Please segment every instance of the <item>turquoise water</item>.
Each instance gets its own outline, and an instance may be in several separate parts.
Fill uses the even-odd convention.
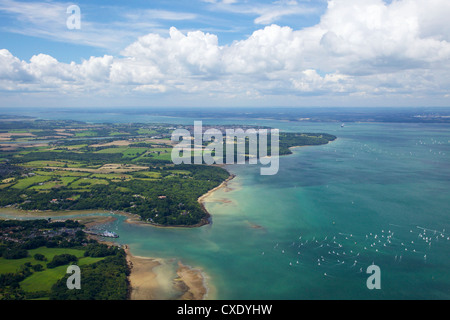
[[[210,277],[220,299],[450,299],[450,200],[448,194],[450,183],[450,131],[448,127],[439,125],[360,124],[349,125],[341,129],[337,124],[308,124],[297,128],[295,124],[277,123],[285,130],[334,133],[339,136],[338,140],[326,146],[296,148],[293,155],[282,157],[279,172],[276,176],[260,176],[258,166],[228,166],[229,171],[238,175],[227,187],[214,193],[205,205],[213,217],[213,225],[195,229],[163,229],[123,224],[119,225],[120,241],[129,244],[134,254],[170,258],[180,258],[184,263],[202,268]],[[367,275],[366,268],[373,263],[381,268],[381,290],[369,290],[366,285]]]
[[[325,132],[337,135],[339,140],[323,146],[294,148],[294,154],[280,158],[280,172],[274,176],[261,176],[258,166],[227,165],[228,170],[238,176],[207,199],[206,207],[213,216],[213,224],[195,229],[165,229],[126,224],[122,217],[107,227],[120,234],[118,242],[130,245],[133,254],[143,256],[180,259],[183,263],[205,270],[217,299],[450,299],[450,133],[449,125],[354,123],[342,128],[337,123],[294,123],[270,121],[250,121],[258,124],[271,126],[282,130],[308,132]],[[366,268],[374,263],[381,268],[381,290],[368,290]],[[235,119],[228,123],[240,123]],[[188,123],[192,119],[182,119]]]

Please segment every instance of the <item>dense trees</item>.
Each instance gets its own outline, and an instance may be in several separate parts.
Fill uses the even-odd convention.
[[[80,230],[84,226],[75,221],[71,220],[67,220],[63,222],[53,222],[43,219],[38,220],[0,220],[0,257],[7,259],[20,259],[28,256],[28,250],[45,246],[49,248],[59,247],[63,248],[76,247],[80,246],[86,241],[85,234],[76,233],[75,230]],[[46,258],[41,255],[37,255],[36,260],[43,261]],[[71,235],[64,234],[65,230],[74,230]]]
[[[30,190],[17,190],[12,188],[0,190],[0,205],[17,204],[24,210],[74,210],[97,209],[124,211],[140,215],[143,219],[162,225],[194,225],[207,218],[207,214],[196,200],[202,195],[217,186],[229,176],[227,170],[217,167],[198,165],[181,165],[170,167],[171,171],[187,172],[183,175],[172,174],[170,170],[160,169],[151,169],[156,173],[161,174],[162,179],[134,179],[127,181],[118,181],[105,185],[92,185],[88,191],[78,191],[79,196],[76,200],[72,199],[74,191],[69,188],[62,187],[47,193]],[[55,203],[53,199],[59,200]]]
[[[47,268],[54,268],[63,265],[74,263],[78,261],[78,259],[76,256],[69,254],[62,254],[60,255],[55,255],[52,260],[51,262],[47,263]]]
[[[37,253],[32,257],[36,260],[41,261],[45,261],[46,259],[46,257],[44,255]]]
[[[19,247],[13,247],[9,248],[6,248],[2,253],[3,258],[8,259],[19,259],[24,258],[28,256],[28,254],[27,250],[24,249]]]
[[[87,240],[85,233],[70,232],[70,229],[77,229],[81,226],[78,222],[70,220],[62,222],[52,222],[48,220],[30,220],[26,221],[14,220],[0,221],[0,234],[9,234],[0,240],[0,257],[19,259],[28,257],[15,273],[7,272],[0,274],[0,299],[29,299],[47,297],[54,299],[63,299],[104,300],[108,299],[121,300],[127,298],[129,287],[127,278],[130,271],[126,259],[125,251],[120,248],[99,243],[94,240]],[[68,266],[72,264],[78,264],[83,257],[77,258],[72,252],[54,255],[51,261],[47,263],[34,263],[30,262],[29,254],[26,248],[40,230],[45,232],[48,237],[44,238],[46,248],[42,248],[41,252],[48,252],[48,248],[52,246],[62,248],[71,240],[79,238],[80,242],[74,241],[74,249],[84,250],[84,257],[92,257],[99,258],[103,260],[81,266],[82,290],[68,290],[66,283],[68,275],[61,274],[62,279],[53,286],[50,291],[40,291],[34,292],[24,291],[21,287],[21,282],[36,272],[41,272],[61,266]],[[37,253],[32,256],[37,261],[47,261],[45,254]],[[62,237],[58,240],[54,239],[56,234],[65,234],[66,240]]]
[[[85,250],[84,256],[97,257],[104,257],[108,256],[115,255],[120,251],[117,247],[111,246],[104,244],[90,243],[86,248],[86,252]]]
[[[67,275],[55,284],[51,290],[50,299],[55,300],[125,300],[128,296],[128,276],[130,271],[126,261],[125,251],[121,250],[117,250],[115,255],[107,257],[99,262],[81,267],[81,290],[67,290],[66,282],[69,275]]]

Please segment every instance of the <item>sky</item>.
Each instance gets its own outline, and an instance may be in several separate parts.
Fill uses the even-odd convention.
[[[111,1],[93,0],[71,2],[0,0],[0,108],[33,107],[235,107],[358,106],[363,107],[450,106],[450,0],[445,0],[236,0],[146,0]]]

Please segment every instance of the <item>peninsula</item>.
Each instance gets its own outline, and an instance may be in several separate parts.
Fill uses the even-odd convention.
[[[171,160],[173,145],[170,134],[177,129],[192,130],[192,126],[181,125],[129,123],[125,124],[108,123],[94,124],[68,120],[54,121],[30,119],[18,121],[9,118],[1,120],[0,143],[0,207],[30,211],[44,211],[48,213],[59,211],[104,210],[129,213],[137,216],[141,222],[163,227],[198,227],[209,223],[211,218],[199,199],[208,192],[216,188],[231,178],[230,173],[222,167],[198,164],[173,164]],[[290,147],[297,146],[325,144],[337,138],[326,133],[289,133],[281,132],[280,137],[280,155],[291,154]],[[219,126],[219,131],[237,126]],[[209,126],[204,126],[204,130],[208,130]]]

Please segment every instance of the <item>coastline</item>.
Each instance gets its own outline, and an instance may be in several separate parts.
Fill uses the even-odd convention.
[[[210,217],[211,216],[204,205],[205,200],[210,196],[216,191],[222,188],[227,187],[229,181],[230,181],[236,177],[236,175],[234,174],[229,174],[231,175],[218,186],[210,190],[209,191],[198,198],[198,201],[204,211],[207,213],[208,217]]]
[[[135,256],[131,254],[130,249],[128,245],[124,245],[127,262],[130,266],[129,285],[130,287],[129,300],[204,300],[210,297],[211,291],[208,282],[209,277],[200,269],[189,266],[184,264],[178,259],[176,273],[172,277],[168,277],[172,268],[171,264],[163,259],[159,258]],[[137,215],[121,211],[95,210],[41,211],[35,210],[31,211],[23,210],[16,208],[0,208],[0,219],[11,219],[8,215],[19,218],[27,218],[44,219],[50,216],[55,220],[66,219],[71,216],[77,216],[76,220],[90,228],[98,225],[115,221],[117,218],[110,215],[104,216],[90,216],[90,214],[110,214],[121,215],[128,218],[124,221],[127,223],[163,228],[190,228],[199,227],[210,223],[210,214],[206,209],[204,205],[206,198],[210,196],[216,191],[226,186],[236,175],[230,174],[231,175],[218,186],[210,190],[198,198],[198,202],[209,218],[199,224],[192,226],[161,226],[141,221]],[[88,235],[88,237],[110,246],[119,246],[115,242],[93,235]]]
[[[223,181],[220,185],[210,190],[198,198],[198,202],[207,216],[198,223],[194,225],[175,225],[169,226],[161,225],[140,220],[140,216],[135,214],[130,213],[123,211],[105,210],[101,209],[75,210],[53,211],[29,210],[24,210],[13,207],[7,207],[0,208],[0,219],[8,219],[2,216],[5,215],[11,215],[15,217],[42,219],[48,218],[49,215],[55,218],[63,218],[66,216],[71,216],[76,215],[80,216],[92,214],[115,214],[127,217],[125,221],[126,223],[150,226],[158,228],[195,228],[210,224],[211,216],[204,205],[204,200],[214,192],[224,187],[226,187],[228,182],[235,178],[235,174],[230,174],[228,178]],[[96,216],[90,217],[78,217],[77,220],[85,223],[88,228],[103,223],[102,221],[106,217]]]
[[[134,256],[131,253],[127,244],[125,250],[131,270],[129,278],[130,284],[130,300],[153,300],[168,299],[164,295],[163,286],[167,286],[167,284],[158,283],[158,268],[167,268],[163,259],[157,258]],[[179,292],[179,296],[174,300],[198,300],[213,299],[208,281],[209,278],[202,270],[185,265],[179,260],[177,264],[176,278],[171,279],[173,288]],[[229,174],[231,175],[218,186],[210,190],[198,198],[199,203],[210,219],[210,214],[206,209],[204,205],[205,200],[216,191],[227,186],[228,182],[237,177],[233,174]],[[208,218],[207,223],[193,226],[160,226],[139,220],[137,216],[131,216],[124,222],[128,223],[163,228],[192,228],[211,223]]]
[[[125,250],[127,257],[131,272],[129,277],[130,287],[130,300],[156,300],[167,299],[161,291],[163,286],[167,286],[167,284],[158,283],[158,268],[165,268],[164,259],[147,257],[133,256],[130,251],[127,244]],[[202,270],[185,265],[180,260],[176,263],[178,267],[176,273],[177,277],[172,279],[172,284],[174,289],[179,292],[179,297],[174,300],[200,300],[211,299],[210,294],[210,287],[207,281],[208,277]],[[211,216],[204,204],[205,200],[216,191],[227,186],[229,182],[237,176],[233,174],[229,174],[231,175],[218,186],[210,190],[197,199],[202,208],[208,216],[208,222],[190,226],[161,226],[141,221],[137,216],[130,216],[124,221],[127,223],[141,225],[145,225],[160,228],[193,228],[212,223],[209,221]]]
[[[173,228],[196,228],[211,224],[211,214],[207,210],[204,204],[206,198],[213,194],[216,191],[222,188],[227,187],[228,182],[237,176],[231,173],[228,178],[225,180],[218,186],[210,190],[206,193],[201,196],[197,200],[201,207],[206,214],[208,216],[198,223],[194,225],[175,225],[169,226],[161,225],[140,220],[138,216],[129,214],[124,212],[120,212],[117,214],[124,214],[128,216],[128,219],[124,222],[132,224],[148,226],[159,228],[164,228],[168,229]]]
[[[178,261],[177,269],[175,274],[171,273],[172,267],[171,262],[167,262],[163,259],[159,258],[134,256],[131,253],[128,245],[123,245],[126,254],[126,258],[131,270],[129,277],[130,294],[128,299],[135,300],[203,300],[207,298],[209,292],[209,288],[207,282],[207,276],[202,270],[185,265]],[[3,216],[4,215],[16,216],[18,218],[40,218],[44,219],[51,215],[53,220],[65,220],[68,216],[77,215],[79,216],[75,219],[89,228],[99,225],[115,221],[117,218],[110,215],[104,216],[87,216],[94,213],[123,215],[131,219],[137,219],[134,215],[123,212],[118,212],[99,210],[65,211],[27,211],[14,208],[0,208],[0,219],[15,219]],[[100,243],[110,246],[120,246],[114,240],[110,240],[94,235],[88,235],[88,239],[94,239]]]

